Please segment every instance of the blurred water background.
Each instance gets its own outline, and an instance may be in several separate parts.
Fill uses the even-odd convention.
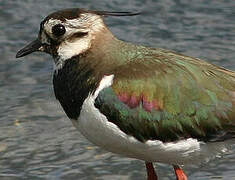
[[[102,10],[121,11],[144,11],[144,15],[132,17],[110,17],[105,19],[107,24],[118,38],[140,44],[171,49],[190,56],[206,59],[210,62],[235,71],[235,0],[218,0],[214,1],[194,0],[103,0],[96,1],[86,0],[49,0],[45,1],[35,0],[0,0],[0,7],[0,180],[21,180],[25,179],[32,180],[91,180],[145,180],[146,174],[143,162],[136,160],[122,157],[104,151],[88,142],[72,125],[61,109],[53,94],[52,79],[53,62],[49,55],[36,53],[19,60],[15,60],[16,51],[37,37],[40,21],[51,12],[60,9],[74,7]],[[199,167],[185,167],[190,180],[201,180],[214,179],[235,180],[235,148],[221,158]],[[161,180],[175,179],[172,167],[161,164],[155,165]]]

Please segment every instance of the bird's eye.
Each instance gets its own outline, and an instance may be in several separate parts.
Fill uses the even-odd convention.
[[[61,24],[57,24],[52,27],[52,31],[53,35],[57,36],[58,37],[64,35],[66,31],[65,27]]]

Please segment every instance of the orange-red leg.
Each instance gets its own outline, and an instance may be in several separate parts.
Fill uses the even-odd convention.
[[[158,179],[156,174],[152,163],[150,162],[145,162],[147,173],[147,180],[157,180]]]
[[[177,165],[173,165],[174,169],[177,179],[178,180],[187,180],[187,177],[183,170]]]

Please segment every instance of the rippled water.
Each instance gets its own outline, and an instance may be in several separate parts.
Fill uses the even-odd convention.
[[[121,157],[102,150],[94,146],[77,132],[65,115],[54,97],[52,86],[52,58],[47,55],[36,53],[19,60],[15,60],[15,55],[18,50],[36,37],[40,21],[52,11],[64,8],[75,7],[104,10],[133,11],[144,11],[143,15],[134,17],[116,18],[107,18],[106,21],[114,34],[121,39],[141,44],[175,50],[188,55],[205,59],[213,63],[235,71],[235,0],[219,0],[215,1],[195,0],[190,1],[184,0],[161,0],[157,1],[151,0],[111,0],[107,1],[75,0],[60,1],[56,0],[44,1],[34,0],[0,0],[0,108],[0,180],[16,180],[27,179],[38,180],[43,179],[54,180],[97,179],[112,180],[119,179],[126,180],[131,179],[140,180],[145,178],[145,165],[140,161]],[[235,148],[222,158],[199,167],[189,167],[185,170],[190,179],[220,179],[231,180],[235,179]],[[157,170],[161,180],[175,179],[173,171],[169,165],[157,164]]]

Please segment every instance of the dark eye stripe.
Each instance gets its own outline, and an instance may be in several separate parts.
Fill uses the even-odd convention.
[[[75,37],[82,37],[88,34],[88,32],[78,32],[73,35]]]
[[[73,41],[77,38],[80,38],[85,36],[89,33],[87,32],[78,32],[74,34],[67,39],[72,42]]]

